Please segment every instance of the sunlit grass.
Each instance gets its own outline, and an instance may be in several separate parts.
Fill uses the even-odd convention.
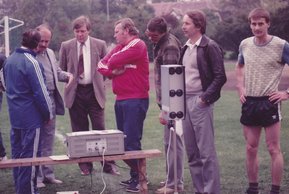
[[[235,91],[223,91],[221,99],[215,104],[215,137],[217,150],[221,171],[221,182],[222,194],[243,194],[247,184],[244,161],[245,161],[245,150],[243,134],[239,121],[240,113],[240,105],[237,95]],[[93,178],[80,176],[77,164],[67,165],[59,165],[55,166],[55,172],[57,177],[65,182],[60,185],[48,185],[44,188],[40,189],[40,194],[54,194],[58,191],[69,191],[78,190],[81,194],[94,193],[100,193],[103,187],[100,172],[100,165],[96,162],[94,166],[98,173]],[[157,118],[159,111],[155,103],[154,89],[151,89],[150,106],[145,123],[143,139],[143,149],[152,149],[156,148],[163,151],[162,138],[163,140],[163,128],[158,122]],[[288,163],[289,159],[288,153],[289,145],[289,135],[288,131],[289,125],[289,103],[285,102],[282,107],[283,116],[282,129],[282,147],[285,161],[284,180],[282,186],[282,194],[288,194],[289,188],[289,167]],[[271,184],[270,169],[270,160],[264,141],[264,132],[263,134],[259,151],[260,161],[260,181],[261,193],[268,193]],[[165,176],[165,161],[163,156],[162,158],[149,159],[147,163],[147,170],[149,179],[151,183],[149,187],[151,194],[157,189],[160,181],[164,180]],[[104,193],[109,194],[115,193],[116,194],[126,193],[124,189],[117,183],[121,180],[128,178],[129,171],[123,162],[119,161],[116,163],[120,166],[121,176],[104,175],[106,181],[107,187]],[[11,171],[10,169],[0,170],[0,177],[1,181],[0,188],[0,194],[10,194],[14,193],[14,188]],[[115,121],[113,108],[114,102],[114,96],[108,86],[107,91],[106,118],[106,124],[107,128],[115,128]],[[1,115],[1,127],[9,157],[10,157],[9,132],[9,120],[7,114],[7,107],[5,99]],[[70,122],[68,116],[68,112],[66,115],[57,118],[57,129],[64,136],[66,132],[70,132]],[[185,192],[181,193],[193,194],[193,190],[192,183],[186,161],[185,162]],[[65,145],[61,141],[56,141],[55,148],[55,154],[65,154],[66,150]]]

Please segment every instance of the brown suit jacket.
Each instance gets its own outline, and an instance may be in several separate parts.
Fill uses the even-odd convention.
[[[59,54],[59,65],[63,71],[69,72],[74,75],[74,80],[72,84],[67,88],[65,88],[64,95],[64,100],[66,108],[71,108],[73,104],[75,98],[78,81],[78,62],[77,45],[77,41],[75,38],[61,43],[61,46]],[[90,38],[91,60],[91,70],[94,92],[96,99],[101,107],[104,108],[105,104],[105,89],[104,78],[96,69],[99,60],[103,58],[107,54],[107,49],[105,41],[91,37]]]

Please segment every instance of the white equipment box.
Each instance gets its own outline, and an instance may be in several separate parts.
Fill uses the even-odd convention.
[[[111,130],[99,130],[85,131],[68,133],[66,134],[67,150],[67,155],[71,158],[76,158],[93,156],[110,155],[124,154],[124,135],[122,131],[109,129]]]
[[[161,65],[161,92],[162,110],[166,112],[167,117],[169,117],[165,119],[172,120],[184,119],[185,115],[185,67],[181,65],[176,64],[173,64],[169,65]]]

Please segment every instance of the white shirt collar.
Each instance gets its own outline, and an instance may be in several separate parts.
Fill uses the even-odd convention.
[[[187,40],[188,41],[184,44],[187,46],[191,49],[195,47],[199,46],[202,38],[202,36],[194,43],[196,44],[192,44],[190,40],[191,39]]]
[[[87,46],[89,45],[90,41],[90,37],[88,36],[87,40],[84,42],[84,46],[88,47]],[[77,45],[79,49],[81,43],[78,41],[77,40]]]

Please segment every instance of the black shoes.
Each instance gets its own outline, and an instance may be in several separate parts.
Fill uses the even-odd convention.
[[[127,192],[138,193],[140,191],[139,186],[139,181],[135,179],[131,178],[131,179],[123,181],[120,181],[120,185],[126,186],[126,190]]]

